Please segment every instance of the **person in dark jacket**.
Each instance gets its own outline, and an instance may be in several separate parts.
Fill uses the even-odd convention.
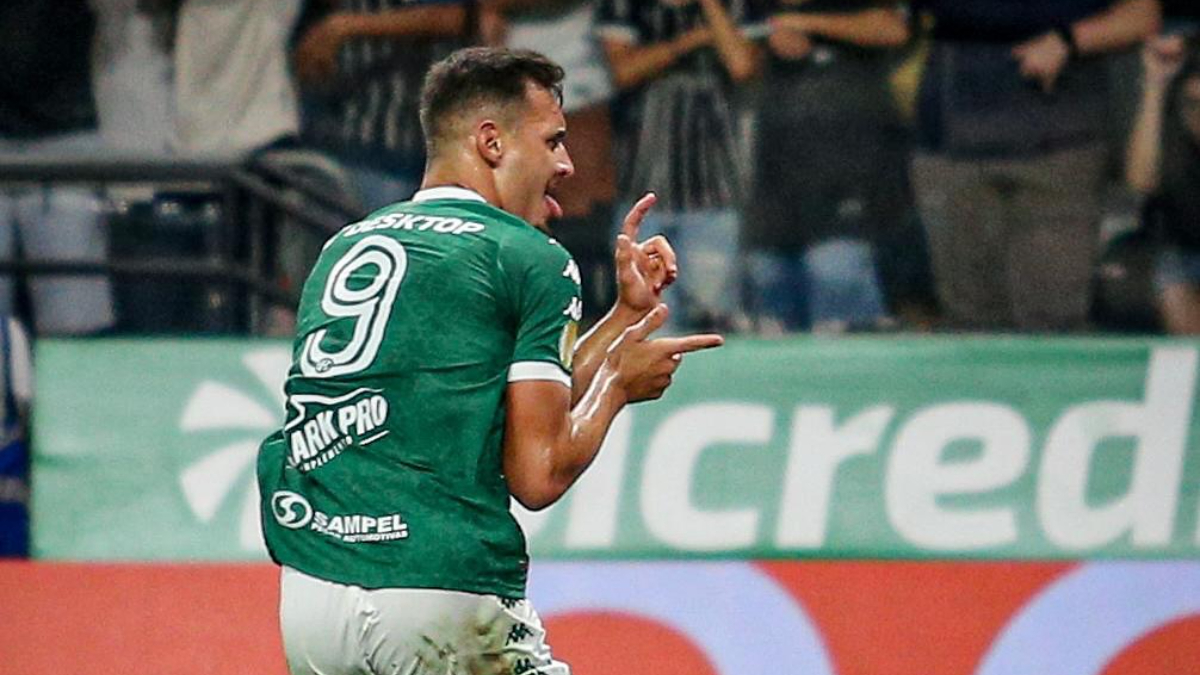
[[[1076,331],[1087,327],[1092,275],[1099,247],[1100,202],[1106,182],[1105,112],[1110,102],[1105,54],[1134,46],[1157,32],[1161,20],[1158,0],[920,0],[916,5],[934,18],[933,42],[923,78],[919,103],[918,148],[912,170],[920,214],[927,231],[939,300],[951,328],[967,330]]]

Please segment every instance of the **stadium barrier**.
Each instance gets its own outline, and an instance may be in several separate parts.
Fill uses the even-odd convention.
[[[529,593],[548,622],[552,646],[582,674],[663,675],[778,673],[857,675],[1156,675],[1190,671],[1200,660],[1200,485],[1195,388],[1200,343],[1162,339],[934,338],[734,340],[724,350],[691,356],[664,400],[631,408],[618,420],[598,462],[565,501],[540,514],[520,513],[535,552]],[[0,567],[0,597],[22,618],[80,595],[99,594],[66,627],[85,636],[78,658],[93,648],[118,672],[280,673],[274,606],[275,570],[261,549],[253,469],[256,444],[281,419],[289,346],[281,342],[238,340],[44,341],[37,354],[33,503],[35,564]],[[240,626],[229,650],[245,649],[245,664],[186,665],[163,646],[157,656],[103,637],[110,613],[133,616],[120,638],[158,630],[167,645]],[[67,658],[47,640],[30,648],[45,620],[16,618],[0,655],[22,647],[30,659]],[[221,609],[192,623],[187,608],[197,587]],[[42,600],[11,604],[25,578],[39,585]],[[253,597],[254,611],[220,603]],[[115,600],[124,579],[132,586],[129,602]],[[30,667],[5,673],[66,672]]]
[[[99,207],[110,228],[110,257],[103,261],[0,260],[0,272],[22,278],[35,275],[106,274],[116,279],[120,312],[118,330],[132,333],[181,333],[262,334],[269,306],[295,307],[299,294],[299,280],[280,278],[280,248],[300,248],[304,262],[291,266],[307,268],[311,250],[361,211],[350,199],[341,168],[318,153],[300,150],[272,150],[250,157],[123,156],[115,153],[34,157],[0,155],[0,187],[90,185],[106,198]],[[123,294],[127,285],[156,281],[159,292]],[[178,305],[199,290],[207,291],[200,302],[172,313],[167,305]],[[165,284],[180,288],[173,295],[161,287]]]
[[[539,514],[520,514],[537,557],[562,559],[847,557],[945,559],[1193,558],[1200,543],[1200,459],[1195,452],[1197,344],[1191,341],[1005,338],[798,338],[786,341],[736,340],[722,350],[690,356],[664,400],[627,409],[617,421],[596,464],[561,504]],[[281,420],[290,348],[285,342],[226,340],[41,341],[37,354],[34,481],[35,552],[42,557],[76,560],[263,560],[253,469],[256,446]],[[137,531],[136,540],[113,536],[118,531]]]

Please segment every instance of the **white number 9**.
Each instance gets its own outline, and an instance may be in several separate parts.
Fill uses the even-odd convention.
[[[391,311],[407,268],[407,253],[402,245],[390,237],[376,235],[365,238],[354,245],[331,269],[321,302],[322,311],[331,318],[354,321],[351,337],[341,349],[328,353],[320,346],[328,333],[328,328],[315,331],[306,338],[300,362],[302,372],[306,377],[329,378],[362,371],[372,364],[382,343]],[[353,279],[361,281],[370,278],[361,288],[352,288],[349,282]],[[378,268],[373,277],[363,269],[371,266]]]

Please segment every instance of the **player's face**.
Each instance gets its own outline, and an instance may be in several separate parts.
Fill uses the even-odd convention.
[[[547,229],[549,220],[562,217],[562,209],[553,194],[560,182],[574,173],[574,168],[565,144],[565,119],[556,98],[548,91],[531,85],[527,91],[525,110],[505,135],[505,157],[496,174],[496,182],[503,208],[542,229]]]

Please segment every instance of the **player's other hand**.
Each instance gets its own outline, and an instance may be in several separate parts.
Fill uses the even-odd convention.
[[[659,303],[637,323],[629,327],[609,348],[607,357],[616,374],[617,380],[630,403],[660,398],[672,383],[673,375],[680,365],[684,354],[700,350],[718,347],[723,344],[723,337],[715,334],[699,334],[677,337],[651,339],[652,333],[662,326],[668,314],[667,306]]]
[[[617,237],[615,252],[615,264],[618,295],[618,303],[640,315],[653,309],[660,303],[662,291],[676,279],[678,272],[675,253],[665,236],[655,236],[643,242],[637,242],[638,231],[643,220],[656,201],[656,196],[649,192],[637,202],[626,216],[621,231]]]

